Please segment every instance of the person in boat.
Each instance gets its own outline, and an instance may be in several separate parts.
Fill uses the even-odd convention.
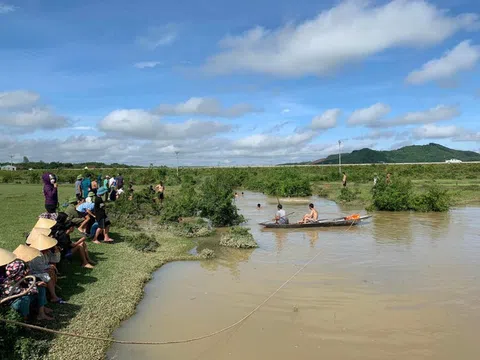
[[[303,217],[301,221],[297,222],[300,224],[303,224],[311,222],[314,222],[318,220],[318,213],[316,209],[315,210],[314,205],[315,204],[311,203],[309,205],[310,212]]]
[[[278,204],[277,207],[277,212],[274,220],[276,224],[287,224],[289,223],[288,218],[284,209],[283,210],[283,206],[280,204]]]

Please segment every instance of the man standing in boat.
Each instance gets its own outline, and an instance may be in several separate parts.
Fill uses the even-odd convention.
[[[281,204],[278,204],[277,207],[277,212],[274,220],[276,224],[288,224],[289,222],[286,213]]]
[[[314,204],[312,203],[309,204],[310,213],[306,214],[303,218],[303,219],[298,222],[299,224],[303,224],[311,222],[314,222],[318,220],[318,213],[316,209],[314,208]]]

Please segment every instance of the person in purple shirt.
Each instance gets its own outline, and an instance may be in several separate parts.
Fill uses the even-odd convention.
[[[57,180],[55,175],[50,173],[46,173],[41,177],[44,183],[43,192],[45,199],[45,208],[48,213],[55,213],[58,205],[58,187]]]

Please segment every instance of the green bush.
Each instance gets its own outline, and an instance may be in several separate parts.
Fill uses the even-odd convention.
[[[343,187],[340,192],[339,199],[344,202],[349,202],[353,201],[357,199],[357,191],[351,190],[350,188],[344,187]]]
[[[198,207],[200,211],[200,216],[211,220],[214,226],[229,226],[238,225],[246,220],[238,212],[238,210],[232,199],[233,189],[232,181],[226,176],[222,174],[218,174],[214,176],[208,177],[201,186]]]
[[[376,210],[395,211],[407,211],[409,210],[427,212],[431,211],[440,212],[448,211],[451,203],[451,198],[447,190],[442,190],[435,184],[428,187],[426,192],[419,194],[414,194],[412,188],[411,180],[404,180],[396,178],[392,180],[392,184],[386,184],[385,179],[379,179],[377,185],[372,189],[373,197],[372,209]]]
[[[252,235],[247,228],[241,227],[230,227],[226,232],[221,235],[220,245],[223,246],[237,248],[255,248],[259,246],[255,241]]]
[[[451,198],[449,192],[446,190],[442,190],[437,184],[432,184],[425,193],[419,194],[415,196],[414,207],[415,211],[432,212],[443,212],[448,211],[451,205]]]
[[[161,209],[161,205],[154,201],[154,195],[147,189],[141,190],[143,191],[134,192],[131,201],[126,194],[122,195],[119,199],[114,202],[109,202],[107,212],[113,224],[119,227],[126,227],[133,223],[136,220],[143,219],[147,217],[160,215]]]
[[[160,218],[161,222],[176,222],[182,217],[189,217],[196,216],[198,209],[198,205],[200,200],[198,195],[193,185],[186,183],[181,185],[180,191],[178,193],[164,201],[163,206],[160,212]]]
[[[159,243],[156,240],[154,236],[142,232],[131,236],[126,236],[126,242],[135,249],[139,251],[146,252],[154,252],[159,247]]]
[[[407,211],[413,209],[413,202],[414,198],[413,194],[411,181],[399,178],[393,178],[391,184],[386,184],[385,178],[380,177],[376,185],[372,190],[372,206],[374,210],[393,211]]]

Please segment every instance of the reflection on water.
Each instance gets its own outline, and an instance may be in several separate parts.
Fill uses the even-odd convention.
[[[307,261],[320,251],[320,256],[255,314],[239,327],[213,338],[193,343],[168,346],[112,346],[108,356],[117,359],[275,359],[279,360],[302,359],[477,359],[480,349],[476,335],[480,330],[480,282],[479,278],[480,238],[480,207],[454,209],[449,214],[376,213],[368,224],[350,228],[291,229],[263,229],[257,223],[273,218],[278,199],[247,192],[237,201],[260,248],[253,250],[214,248],[219,259],[203,262],[177,262],[162,267],[146,287],[146,295],[138,307],[138,313],[126,322],[115,333],[115,338],[148,341],[180,339],[206,334],[229,325],[253,309]],[[282,202],[287,213],[294,212],[290,221],[299,220],[307,210],[308,201],[314,202],[322,219],[361,212],[357,209],[341,208],[331,202],[314,197],[305,202]],[[206,240],[201,246],[213,248]],[[259,210],[255,207],[258,202],[264,206]]]

